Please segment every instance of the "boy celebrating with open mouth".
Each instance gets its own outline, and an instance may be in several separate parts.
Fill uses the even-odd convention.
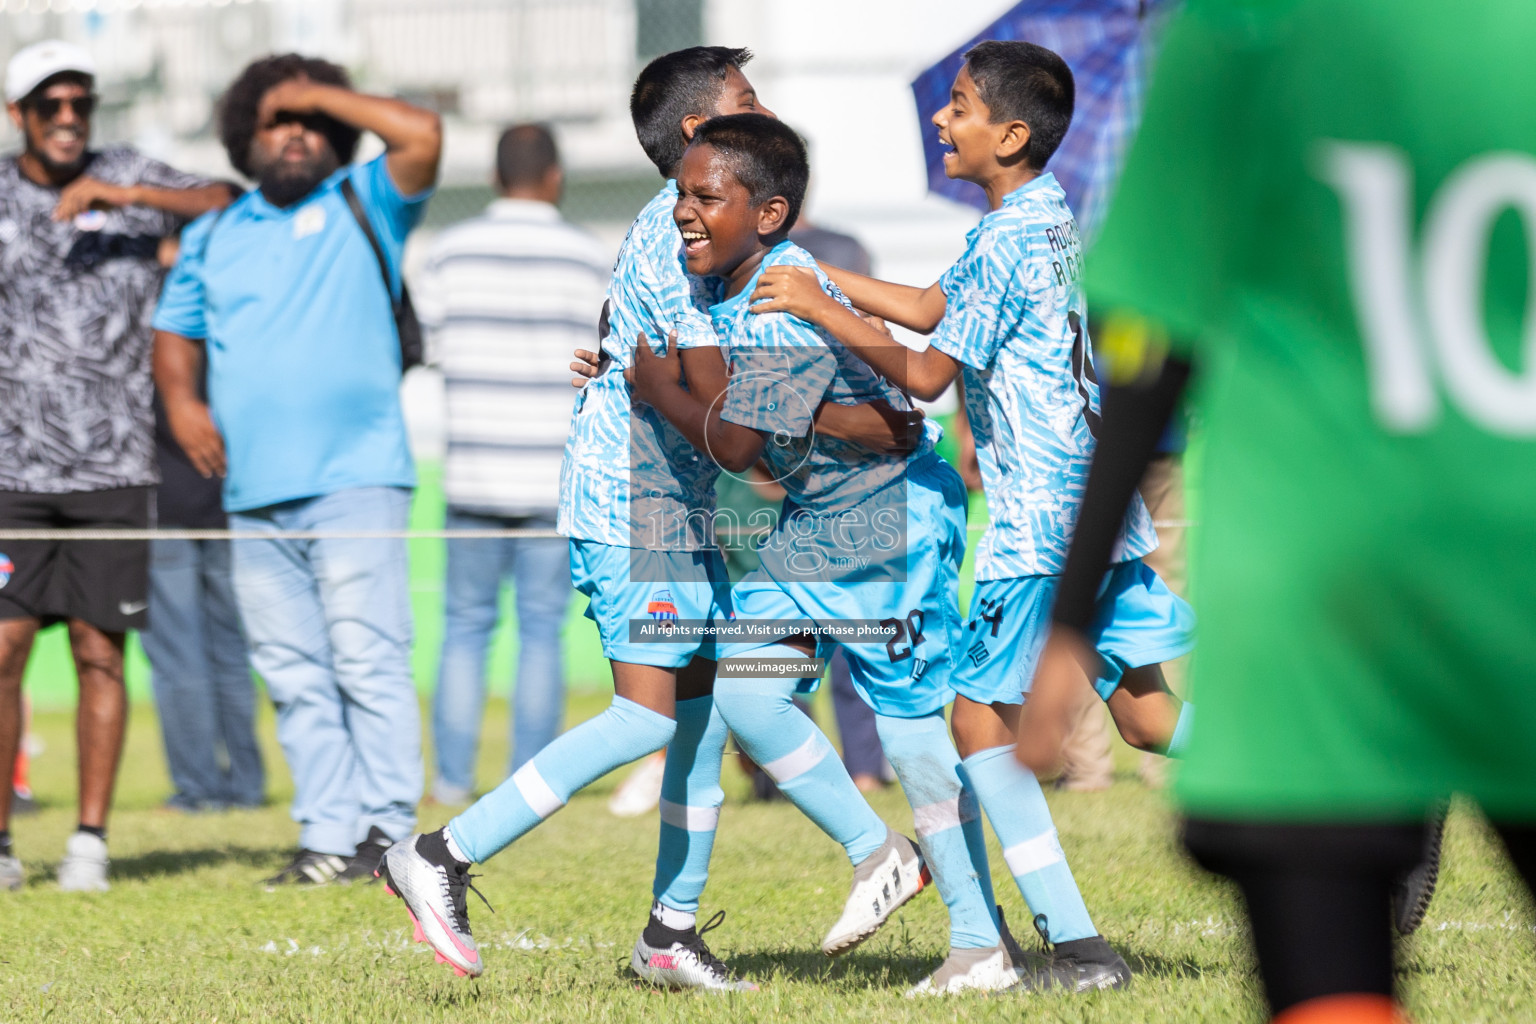
[[[832,299],[806,271],[777,267],[762,274],[753,297],[756,313],[788,312],[820,325],[895,384],[922,398],[935,398],[961,374],[991,517],[976,556],[977,585],[963,637],[966,652],[955,673],[953,727],[966,770],[1002,844],[1012,875],[1037,918],[1046,900],[1057,907],[1040,928],[1054,948],[1054,972],[1041,983],[1076,990],[1120,986],[1130,979],[1125,964],[1098,935],[1069,871],[1037,781],[1011,757],[1020,710],[1045,634],[1093,451],[1099,406],[1081,284],[1081,246],[1073,216],[1047,164],[1071,122],[1074,92],[1071,71],[1057,54],[1031,43],[987,41],[972,49],[953,86],[950,103],[932,118],[949,150],[943,159],[947,175],[979,184],[992,208],[968,237],[967,251],[939,282],[925,289],[893,285],[828,267],[824,270],[858,308],[934,337],[922,353],[900,346]],[[1157,666],[1192,647],[1193,612],[1139,559],[1158,544],[1146,508],[1137,497],[1122,526],[1113,566],[1101,589],[1091,638],[1101,663],[1095,685],[1128,743],[1162,753],[1179,752],[1193,711],[1169,692]]]
[[[786,266],[816,274],[813,258],[786,239],[801,204],[808,175],[803,145],[791,130],[765,118],[744,115],[714,120],[699,129],[681,164],[676,216],[690,273],[721,280],[724,298],[711,309],[733,371],[725,397],[711,406],[681,388],[675,360],[639,349],[633,374],[635,390],[729,472],[765,460],[789,494],[779,523],[761,547],[761,568],[737,585],[734,596],[739,622],[774,624],[775,635],[726,645],[727,656],[777,657],[790,665],[786,677],[719,678],[716,704],[747,753],[765,767],[792,801],[831,834],[849,821],[834,808],[835,793],[806,783],[801,773],[831,752],[813,726],[789,707],[796,680],[795,664],[835,641],[845,643],[856,687],[876,711],[881,741],[913,807],[919,841],[951,916],[951,952],[943,965],[911,994],[1009,988],[1020,980],[994,911],[979,814],[942,718],[961,641],[956,589],[965,536],[965,492],[957,474],[933,453],[931,436],[911,456],[859,455],[814,433],[811,412],[823,402],[848,403],[901,395],[821,330],[791,315],[752,316],[747,299],[760,276]],[[873,643],[848,634],[860,622],[878,622],[882,636]],[[1042,899],[1052,917],[1071,910]],[[848,935],[840,948],[851,948],[863,935]],[[1033,971],[1025,984],[1043,984]]]
[[[711,118],[746,111],[768,114],[740,68],[752,58],[745,48],[694,47],[657,57],[640,73],[631,96],[631,113],[640,142],[667,182],[636,219],[621,248],[602,314],[603,355],[613,361],[587,385],[576,407],[562,471],[558,530],[570,539],[573,583],[586,596],[614,674],[615,696],[608,710],[557,738],[498,787],[440,830],[392,846],[380,873],[407,904],[418,933],[459,974],[479,975],[484,967],[467,918],[468,867],[491,857],[537,826],[593,780],[665,746],[668,750],[660,804],[661,824],[651,914],[630,958],[639,978],[663,988],[755,990],[711,953],[695,923],[724,795],[719,780],[727,729],[711,695],[715,669],[713,641],[668,634],[659,642],[635,642],[632,623],[719,622],[731,618],[728,577],[713,535],[715,466],[652,409],[635,403],[621,371],[635,358],[637,336],[669,337],[687,354],[689,389],[708,402],[725,390],[725,369],[707,307],[713,294],[685,272],[672,214],[678,161],[694,132]],[[894,441],[885,417],[872,409],[828,409],[819,421],[826,430],[876,445]],[[851,898],[844,915],[875,931],[894,909]],[[878,837],[850,850],[851,857],[878,848],[887,834],[882,822]]]

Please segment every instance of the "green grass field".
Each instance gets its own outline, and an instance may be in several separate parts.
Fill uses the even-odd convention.
[[[834,963],[818,952],[820,936],[839,911],[850,872],[839,850],[787,804],[748,805],[743,778],[728,765],[727,801],[704,910],[727,909],[726,924],[710,936],[713,948],[763,985],[761,992],[726,998],[639,990],[621,971],[648,905],[656,821],[612,819],[604,802],[617,777],[601,781],[535,833],[485,866],[479,884],[498,910],[471,909],[489,969],[479,981],[459,979],[411,941],[401,906],[375,886],[265,892],[257,881],[283,864],[297,835],[283,808],[290,788],[265,711],[263,724],[274,804],[264,810],[198,817],[173,816],[155,809],[169,791],[153,713],[143,705],[135,709],[111,832],[114,889],[103,895],[61,894],[53,883],[53,866],[74,823],[72,717],[66,712],[40,713],[34,725],[48,746],[33,770],[44,811],[12,825],[18,853],[30,867],[25,890],[0,894],[0,1021],[288,1022],[385,1021],[815,1022],[996,1021],[1244,1021],[1261,1019],[1237,906],[1228,890],[1200,874],[1177,853],[1165,800],[1136,783],[1130,753],[1121,749],[1122,779],[1106,794],[1052,794],[1053,812],[1096,921],[1140,972],[1131,991],[1080,997],[968,997],[938,1003],[905,1001],[900,992],[937,964],[947,940],[942,903],[925,892],[862,949]],[[1536,1021],[1536,929],[1478,818],[1458,809],[1449,831],[1446,874],[1424,930],[1407,943],[1400,970],[1417,1021]],[[506,705],[494,703],[487,722],[480,778],[493,781],[506,756]],[[895,826],[910,828],[910,815],[898,791],[876,795],[875,805]],[[995,870],[998,893],[1026,933],[1025,914],[1010,878]],[[602,698],[582,696],[571,705],[571,721],[601,710]],[[428,807],[423,825],[438,826],[449,814]]]

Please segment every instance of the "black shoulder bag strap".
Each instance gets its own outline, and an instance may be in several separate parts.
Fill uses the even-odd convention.
[[[423,363],[423,340],[421,327],[402,273],[400,295],[396,300],[391,284],[389,263],[369,221],[366,211],[349,178],[343,176],[340,189],[354,218],[362,230],[377,260],[391,306],[399,341],[402,372]]]
[[[232,202],[218,211],[204,236],[203,244],[200,250],[200,256],[205,260],[209,248],[214,230],[225,214],[233,203]]]

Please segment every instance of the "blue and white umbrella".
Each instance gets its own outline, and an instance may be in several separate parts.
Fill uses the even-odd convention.
[[[1090,238],[1101,220],[1141,114],[1149,64],[1158,30],[1177,0],[1023,0],[961,47],[920,74],[912,84],[921,127],[930,191],[987,210],[984,192],[975,184],[947,178],[943,169],[943,151],[929,117],[947,102],[954,78],[964,64],[964,52],[982,40],[1024,40],[1049,48],[1062,56],[1073,72],[1076,90],[1075,114],[1070,130],[1048,165],[1063,188],[1085,238]]]

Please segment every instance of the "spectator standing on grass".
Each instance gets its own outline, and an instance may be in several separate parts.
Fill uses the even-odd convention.
[[[171,811],[194,812],[258,806],[263,802],[264,772],[255,730],[256,697],[243,630],[233,590],[231,541],[221,539],[156,538],[151,544],[149,583],[149,626],[139,637],[149,661],[155,701],[174,794],[163,805]],[[156,500],[157,526],[163,529],[225,529],[227,524],[217,479],[200,475],[172,436],[161,403],[155,402],[155,440],[161,481]]]
[[[89,149],[95,65],[86,51],[50,40],[21,50],[7,64],[5,86],[8,113],[25,140],[22,154],[0,160],[0,533],[15,529],[148,527],[155,480],[148,321],[162,274],[156,251],[187,220],[230,200],[228,188],[184,175],[127,147]],[[126,723],[123,654],[126,631],[144,627],[147,602],[147,541],[0,540],[0,889],[20,888],[25,877],[8,832],[22,714],[21,683],[36,633],[48,624],[66,622],[78,677],[79,828],[67,841],[57,880],[65,890],[106,890],[108,863],[105,832]]]
[[[405,530],[415,478],[399,396],[402,348],[394,313],[404,239],[421,217],[437,173],[442,133],[437,115],[397,100],[354,93],[341,67],[292,54],[255,60],[234,82],[220,104],[220,134],[231,163],[260,186],[218,215],[189,226],[156,315],[155,369],[170,428],[199,473],[224,476],[223,500],[234,531],[267,535],[234,543],[234,587],[256,667],[276,705],[278,734],[296,788],[291,816],[301,825],[298,855],[269,882],[324,883],[371,877],[385,846],[411,833],[422,788],[419,712],[410,667],[411,628],[405,539],[375,534]],[[365,164],[349,165],[364,129],[382,138],[386,152]],[[205,338],[209,403],[199,395],[205,348]]]
[[[555,529],[560,469],[574,401],[567,368],[572,350],[592,346],[613,258],[593,236],[563,219],[556,207],[564,181],[555,141],[545,126],[525,123],[503,132],[496,151],[497,197],[482,214],[442,232],[430,253],[415,296],[446,386],[447,446],[444,482],[448,530]],[[448,539],[444,636],[433,715],[437,773],[430,793],[439,804],[464,805],[471,800],[486,688],[486,661],[504,582],[514,587],[519,644],[513,711],[510,774],[557,736],[564,707],[565,683],[561,633],[571,593],[568,542],[554,536]]]

